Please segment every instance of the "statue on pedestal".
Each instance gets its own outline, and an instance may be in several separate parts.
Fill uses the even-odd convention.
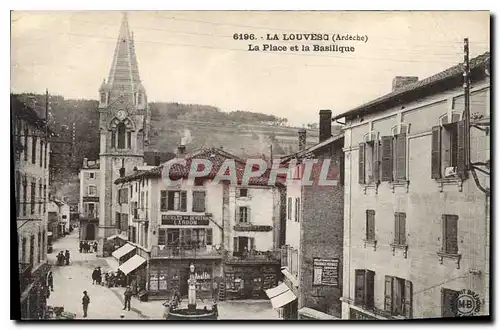
[[[191,310],[195,310],[196,308],[196,283],[195,272],[195,267],[192,263],[189,268],[190,268],[190,277],[188,280],[188,309]]]

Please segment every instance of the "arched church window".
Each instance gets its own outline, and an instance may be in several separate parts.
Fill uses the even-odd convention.
[[[116,131],[112,130],[114,131],[111,131],[111,147],[114,148],[116,147]]]
[[[121,123],[117,126],[118,144],[118,149],[125,149],[125,140],[126,128],[125,124]]]

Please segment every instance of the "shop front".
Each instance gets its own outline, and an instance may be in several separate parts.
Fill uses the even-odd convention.
[[[47,285],[47,275],[50,269],[50,264],[44,263],[31,272],[31,274],[27,280],[25,275],[26,283],[20,287],[24,290],[21,294],[21,319],[26,320],[44,319],[47,305],[46,304],[47,299],[50,292]],[[31,266],[26,270],[31,271]]]
[[[247,299],[267,299],[266,290],[270,289],[276,286],[278,282],[279,266],[269,265],[226,265],[224,270],[225,276],[226,299],[230,300]]]
[[[298,319],[298,298],[296,294],[287,286],[287,284],[283,282],[276,287],[275,287],[266,291],[266,294],[270,300],[273,307],[273,309],[279,310],[280,315],[282,319],[288,320],[293,319],[293,320]]]
[[[186,259],[180,260],[150,259],[149,264],[148,294],[150,299],[167,299],[172,297],[175,292],[179,292],[182,298],[188,295],[188,281],[190,274],[189,266],[193,263],[195,267],[196,288],[197,296],[203,299],[213,299],[216,295],[217,282],[220,280],[221,268],[220,260]]]
[[[141,292],[146,290],[147,260],[139,255],[135,255],[120,265],[118,268],[126,277],[126,284],[131,286],[133,294],[137,294]]]

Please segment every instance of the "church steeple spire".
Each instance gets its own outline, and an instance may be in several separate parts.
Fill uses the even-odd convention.
[[[127,13],[123,13],[122,21],[115,49],[107,83],[110,89],[111,94],[122,94],[128,97],[133,105],[134,103],[135,95],[141,88],[141,84],[135,50],[134,41],[129,29]]]

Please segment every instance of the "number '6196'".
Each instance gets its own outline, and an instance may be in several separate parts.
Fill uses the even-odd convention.
[[[254,40],[256,39],[254,34],[246,34],[236,33],[233,35],[233,39],[236,40]]]

